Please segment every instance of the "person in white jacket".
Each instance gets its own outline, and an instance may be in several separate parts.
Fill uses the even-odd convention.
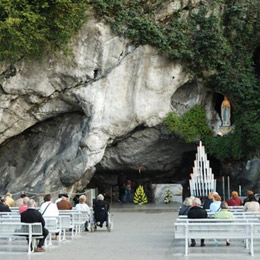
[[[41,205],[40,210],[39,210],[43,217],[55,217],[59,216],[59,212],[56,204],[52,203],[51,198],[52,200],[51,194],[48,194],[44,196],[44,203]]]
[[[42,215],[44,217],[58,217],[59,215],[59,211],[56,204],[54,203],[52,203],[52,199],[51,194],[46,194],[44,197],[44,202],[41,206],[39,211]],[[56,240],[59,240],[59,233],[56,233]]]
[[[87,214],[90,220],[91,211],[89,207],[86,203],[86,197],[85,195],[81,195],[79,198],[79,204],[76,205],[76,209]],[[88,231],[88,228],[89,220],[85,222],[85,231]]]

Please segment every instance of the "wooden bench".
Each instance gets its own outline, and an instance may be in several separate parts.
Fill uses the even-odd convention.
[[[254,239],[260,237],[260,223],[256,223],[238,222],[230,220],[219,220],[211,219],[213,220],[205,219],[195,219],[187,221],[186,223],[175,223],[175,239],[185,239],[185,256],[188,256],[189,239],[235,239],[250,240],[250,247],[249,251],[252,256],[254,255]]]
[[[3,238],[22,237],[20,236],[28,237],[28,242],[29,240],[28,247],[28,254],[32,253],[31,249],[31,245],[33,237],[37,237],[38,238],[42,237],[42,224],[40,223],[33,223],[31,224],[27,223],[15,222],[13,223],[0,223],[0,237]]]

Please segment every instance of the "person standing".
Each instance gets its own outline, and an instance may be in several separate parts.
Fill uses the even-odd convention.
[[[21,222],[28,223],[33,223],[40,222],[42,225],[42,234],[43,238],[39,239],[39,241],[38,246],[36,251],[39,252],[45,252],[45,249],[43,248],[44,242],[49,233],[47,229],[45,227],[45,223],[44,218],[43,218],[41,213],[35,209],[35,207],[36,205],[34,200],[32,199],[27,202],[28,209],[22,213],[21,214]]]
[[[192,206],[189,210],[188,214],[188,218],[193,219],[207,218],[207,211],[205,209],[201,208],[201,200],[199,198],[195,198],[192,203]],[[195,239],[191,239],[191,247],[195,247],[196,245]],[[203,247],[205,246],[204,239],[201,239],[201,247]]]
[[[127,197],[130,203],[131,202],[132,202],[131,186],[131,180],[127,179],[125,185],[125,193],[122,199],[124,203],[125,202],[127,201]]]

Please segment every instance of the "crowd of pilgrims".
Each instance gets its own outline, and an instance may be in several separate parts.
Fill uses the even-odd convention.
[[[208,197],[201,200],[200,198],[190,197],[185,198],[182,206],[179,210],[179,215],[187,215],[187,217],[192,219],[199,218],[207,218],[208,216],[207,211],[214,214],[214,219],[234,219],[233,213],[229,211],[229,206],[243,206],[243,212],[260,212],[260,204],[259,206],[260,201],[257,201],[254,194],[252,190],[247,190],[247,197],[242,201],[239,197],[237,191],[232,191],[230,199],[226,201],[222,201],[221,196],[217,192],[213,192],[209,193]],[[193,247],[197,244],[193,238],[191,241],[191,246]],[[204,239],[201,239],[201,247],[205,246]],[[228,246],[230,245],[230,241],[226,239],[226,245]]]
[[[11,193],[7,193],[4,197],[1,198],[0,207],[0,212],[11,212],[11,207],[19,207],[19,212],[21,216],[21,222],[28,223],[33,223],[38,222],[42,223],[43,229],[43,238],[39,240],[38,246],[36,250],[38,252],[44,252],[45,250],[43,247],[46,238],[49,232],[45,227],[45,221],[43,217],[55,217],[59,216],[59,210],[72,210],[72,204],[67,194],[59,194],[57,199],[53,204],[51,194],[46,194],[44,197],[44,202],[40,205],[39,210],[36,210],[36,204],[34,200],[26,196],[26,194],[22,194],[18,200],[14,200]],[[81,195],[78,202],[75,207],[79,211],[85,212],[90,216],[91,212],[90,208],[86,203],[86,195]],[[104,200],[104,196],[100,194],[96,200]],[[85,231],[88,231],[88,222],[85,222]],[[59,233],[57,233],[56,238],[58,241],[59,237]]]

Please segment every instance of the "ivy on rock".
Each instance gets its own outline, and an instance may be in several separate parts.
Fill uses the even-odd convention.
[[[201,1],[194,4],[193,1],[180,1],[181,7],[172,14],[160,19],[156,15],[166,4],[166,1],[152,0],[148,1],[142,0],[93,0],[92,4],[97,13],[110,23],[114,32],[125,37],[131,38],[134,45],[149,44],[155,47],[164,55],[173,60],[179,60],[193,77],[201,81],[214,92],[218,92],[229,97],[231,101],[236,129],[231,134],[221,137],[213,135],[207,130],[204,137],[209,153],[222,161],[246,159],[254,154],[260,146],[260,86],[259,77],[255,71],[253,60],[253,53],[260,43],[260,6],[258,0],[221,0]],[[167,118],[169,129],[176,128],[180,131],[180,124],[186,126],[181,131],[184,135],[186,140],[190,141],[199,134],[192,127],[187,129],[187,124],[171,114],[172,121]]]

